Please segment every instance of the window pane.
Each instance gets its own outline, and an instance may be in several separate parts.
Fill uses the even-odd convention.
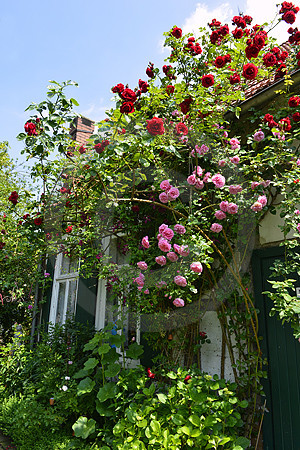
[[[77,280],[73,280],[69,281],[69,288],[67,306],[67,316],[71,318],[72,317],[73,318],[75,313],[75,309],[77,293]]]
[[[57,305],[56,318],[55,322],[58,323],[63,323],[64,317],[63,318],[65,299],[66,284],[65,282],[61,282],[59,283],[58,300]]]
[[[64,255],[63,254],[62,260],[61,271],[60,275],[65,275],[69,273],[73,273],[77,271],[78,269],[78,263],[77,259],[72,259]]]

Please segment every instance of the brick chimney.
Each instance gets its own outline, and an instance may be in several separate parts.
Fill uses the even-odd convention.
[[[80,145],[84,145],[88,139],[94,132],[94,121],[91,120],[82,116],[80,117],[76,117],[72,124],[71,125],[70,130],[70,134],[73,140],[74,140]]]

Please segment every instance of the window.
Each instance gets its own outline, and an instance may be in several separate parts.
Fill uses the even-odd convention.
[[[70,258],[61,253],[57,255],[54,276],[49,321],[54,324],[58,323],[63,324],[66,320],[67,316],[73,317],[75,316],[77,296],[78,286],[78,279],[79,275],[78,270],[78,261]]]

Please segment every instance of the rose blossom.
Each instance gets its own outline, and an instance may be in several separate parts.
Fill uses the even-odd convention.
[[[178,285],[178,286],[185,287],[187,285],[187,281],[186,280],[183,276],[178,275],[174,277],[174,283]]]
[[[240,147],[240,141],[236,138],[232,138],[232,140],[231,138],[229,142],[231,146],[232,151],[233,150],[241,148]]]
[[[211,174],[212,173],[208,172],[204,175],[203,182],[205,183],[209,181],[210,181],[211,175]]]
[[[188,134],[188,129],[186,125],[184,123],[180,122],[181,123],[176,124],[176,133],[179,134],[183,134],[184,136]]]
[[[295,214],[298,215],[300,214],[300,212],[297,208],[297,210],[295,210]]]
[[[196,183],[196,178],[195,174],[190,175],[187,179],[187,183],[190,185],[195,185]]]
[[[239,156],[233,156],[235,157],[230,157],[230,161],[235,164],[239,164],[240,160]]]
[[[217,210],[215,213],[215,216],[218,220],[222,220],[226,218],[226,214],[222,211],[221,210]]]
[[[173,238],[174,234],[173,230],[167,227],[168,228],[165,228],[162,232],[162,237],[170,241]]]
[[[238,205],[237,205],[234,203],[231,202],[228,204],[227,211],[230,214],[236,214],[238,210]]]
[[[219,160],[218,165],[218,166],[223,167],[226,165],[226,161],[224,160]]]
[[[298,223],[296,229],[297,227],[297,230],[300,234],[300,223]]]
[[[202,180],[198,179],[196,181],[195,188],[198,189],[203,189],[204,187],[204,182]]]
[[[248,80],[252,80],[256,77],[258,72],[258,68],[252,63],[249,63],[243,66],[243,74],[242,72],[243,77],[247,79]]]
[[[159,232],[161,235],[163,231],[168,228],[168,225],[164,224],[163,224],[159,226]]]
[[[267,202],[267,197],[264,195],[260,196],[259,196],[257,201],[262,204],[263,207],[266,206]]]
[[[160,185],[160,189],[162,189],[164,191],[168,191],[171,187],[171,186],[168,180],[165,180],[161,182]]]
[[[201,82],[203,87],[209,87],[213,85],[214,83],[214,76],[212,74],[208,74],[203,76],[202,75]]]
[[[139,261],[137,264],[138,268],[141,270],[147,270],[148,267],[146,262],[144,261]]]
[[[184,226],[179,224],[176,224],[174,227],[174,231],[179,234],[181,235],[185,234],[186,230]]]
[[[144,236],[146,237],[143,237],[141,242],[143,247],[148,249],[150,246],[148,238],[148,236]]]
[[[258,130],[253,136],[254,141],[259,142],[263,140],[265,136],[264,135],[264,134],[262,130]]]
[[[178,254],[179,252],[179,255],[184,257],[189,255],[189,249],[187,245],[183,245],[179,246],[177,245],[175,249],[175,247],[176,243],[174,246],[175,252],[176,250]]]
[[[255,181],[251,183],[251,189],[255,189],[256,187],[260,185],[260,183],[259,182],[255,182]]]
[[[262,205],[260,202],[256,201],[251,207],[251,211],[252,210],[256,212],[261,211],[263,206]]]
[[[190,266],[190,268],[193,272],[201,274],[203,270],[202,264],[199,262],[193,262]]]
[[[163,119],[156,117],[151,118],[153,119],[147,120],[147,130],[150,134],[154,136],[157,135],[163,135],[165,131],[163,121]]]
[[[236,194],[242,191],[242,186],[240,185],[231,185],[230,184],[229,189],[230,194]]]
[[[223,212],[227,212],[228,206],[228,201],[222,201],[219,205],[220,208]]]
[[[170,243],[166,240],[165,239],[161,239],[158,243],[158,247],[159,247],[161,251],[165,252],[169,252],[171,248],[171,247]]]
[[[202,144],[200,148],[198,145],[195,145],[195,149],[196,151],[199,155],[203,155],[209,151],[209,147],[204,144]]]
[[[178,257],[175,252],[171,252],[167,253],[167,258],[172,262],[176,262],[178,259]]]
[[[166,260],[165,256],[159,256],[155,258],[155,260],[159,265],[164,266],[166,264]]]
[[[172,188],[168,191],[167,196],[169,201],[170,200],[172,201],[176,199],[180,194],[178,189],[174,187],[170,187]]]
[[[222,188],[225,184],[225,177],[218,173],[212,176],[211,180],[217,188]]]
[[[168,196],[165,192],[161,192],[163,193],[159,194],[159,199],[161,203],[168,203],[169,199],[168,201]]]
[[[222,229],[223,228],[222,225],[221,225],[217,223],[213,223],[210,228],[210,230],[214,232],[219,233]]]
[[[174,306],[179,307],[184,307],[185,304],[183,299],[179,298],[176,298],[173,302]]]

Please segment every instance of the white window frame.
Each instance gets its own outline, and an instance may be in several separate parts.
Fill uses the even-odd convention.
[[[77,297],[78,293],[79,275],[79,271],[61,274],[61,270],[64,256],[62,252],[57,255],[55,263],[55,267],[53,281],[53,286],[51,300],[49,318],[49,322],[55,325],[56,323],[59,289],[61,281],[66,283],[66,287],[64,295],[64,305],[62,319],[59,323],[64,324],[66,320],[70,282],[77,280],[76,295],[74,309],[74,317],[76,313]]]

